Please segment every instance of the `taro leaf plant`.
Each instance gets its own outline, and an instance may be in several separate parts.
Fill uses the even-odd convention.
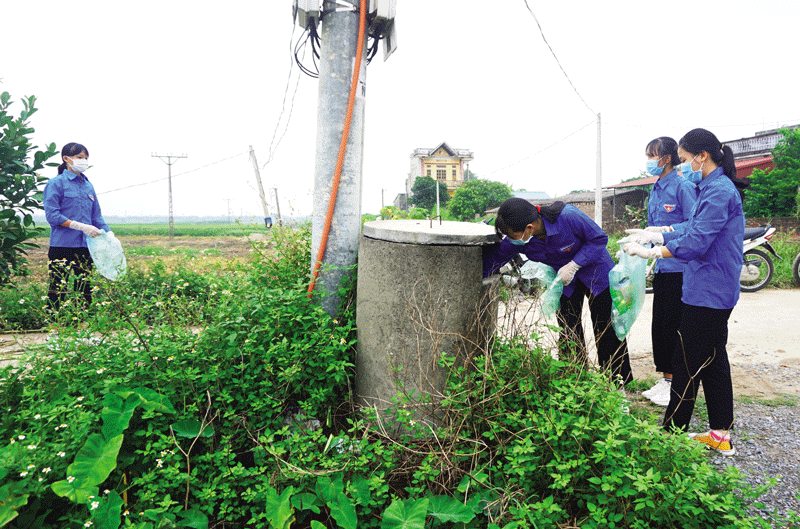
[[[13,275],[23,273],[25,269],[25,250],[36,246],[28,240],[41,234],[43,230],[35,227],[32,216],[33,211],[42,208],[42,197],[40,186],[47,179],[37,174],[45,165],[52,166],[57,164],[44,163],[56,153],[56,145],[52,143],[43,151],[32,145],[30,137],[34,130],[29,124],[30,117],[36,112],[34,95],[22,99],[24,109],[17,118],[7,112],[12,103],[8,92],[3,92],[0,96],[0,285],[8,283]]]

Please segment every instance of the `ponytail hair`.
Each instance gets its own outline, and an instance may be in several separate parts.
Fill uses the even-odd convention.
[[[646,155],[652,157],[657,156],[660,158],[666,156],[670,156],[670,165],[674,168],[680,164],[680,160],[677,152],[678,144],[672,137],[659,137],[649,142],[646,148]]]
[[[715,135],[709,131],[701,128],[696,128],[685,134],[681,139],[679,144],[682,149],[693,155],[696,155],[704,151],[708,153],[714,163],[718,166],[723,168],[723,172],[735,183],[737,182],[734,154],[730,146],[721,144]]]
[[[566,204],[563,202],[557,201],[547,206],[540,206],[534,205],[527,200],[514,197],[506,200],[500,205],[495,223],[495,228],[496,232],[499,236],[506,235],[510,232],[520,232],[524,231],[526,226],[533,223],[541,217],[543,217],[551,223],[555,222]]]
[[[64,156],[72,157],[81,153],[85,153],[88,158],[89,154],[88,149],[81,144],[72,142],[65,145],[64,146],[61,151],[62,163],[58,167],[58,173],[59,175],[67,169],[67,163],[62,160]]]

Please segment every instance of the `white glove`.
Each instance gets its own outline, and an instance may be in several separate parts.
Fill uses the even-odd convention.
[[[558,276],[565,285],[569,285],[573,280],[576,273],[582,266],[577,265],[574,261],[570,261],[559,269],[557,273]]]
[[[641,244],[649,244],[664,245],[664,240],[663,235],[660,233],[647,231],[640,229],[629,229],[624,231],[630,235],[619,240],[618,244],[633,242]]]
[[[91,238],[97,237],[101,232],[99,229],[92,225],[88,225],[77,221],[70,221],[69,228],[81,231]]]
[[[650,232],[660,233],[671,232],[675,230],[670,226],[648,226],[645,230],[645,231]]]
[[[634,242],[628,242],[623,247],[623,251],[631,256],[637,256],[646,259],[657,259],[662,258],[661,247],[656,247],[648,248]]]

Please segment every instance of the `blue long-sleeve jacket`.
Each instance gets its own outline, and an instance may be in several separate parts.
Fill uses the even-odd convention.
[[[542,217],[546,232],[544,241],[533,236],[524,246],[513,245],[506,236],[494,251],[487,254],[484,259],[483,273],[485,277],[495,273],[516,254],[524,253],[528,259],[546,264],[557,270],[572,260],[582,268],[576,273],[575,279],[582,282],[596,295],[609,287],[608,274],[614,263],[607,249],[607,235],[597,224],[584,213],[568,203],[562,210],[554,224]],[[575,281],[563,287],[563,295],[571,297],[575,287]]]
[[[743,262],[743,239],[745,224],[741,198],[733,183],[723,172],[722,168],[717,168],[698,184],[699,194],[684,230],[664,233],[666,247],[678,259],[687,263],[683,277],[682,301],[689,305],[721,309],[732,309],[739,299],[740,285],[739,281]]]
[[[98,200],[93,186],[83,174],[77,175],[66,169],[60,174],[49,180],[45,187],[43,195],[43,202],[46,218],[51,227],[50,247],[87,247],[85,236],[81,231],[61,226],[66,220],[75,221],[95,226],[106,231],[111,230],[103,218]]]
[[[696,186],[678,174],[677,170],[673,170],[662,178],[655,182],[651,191],[648,204],[648,226],[672,226],[680,231],[683,223],[689,220],[690,213],[697,199],[698,190]],[[683,272],[685,264],[675,259],[665,259],[656,261],[655,272]]]

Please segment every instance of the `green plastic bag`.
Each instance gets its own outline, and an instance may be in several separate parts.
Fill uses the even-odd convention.
[[[609,272],[610,291],[613,303],[612,310],[612,321],[616,336],[621,340],[627,336],[637,317],[644,303],[645,291],[646,260],[636,256],[630,256],[621,251],[620,261]]]
[[[551,317],[559,308],[564,284],[557,275],[555,270],[551,267],[543,263],[528,260],[520,268],[520,274],[523,279],[535,279],[541,282],[545,287],[545,289],[540,296],[543,314],[547,317]]]

